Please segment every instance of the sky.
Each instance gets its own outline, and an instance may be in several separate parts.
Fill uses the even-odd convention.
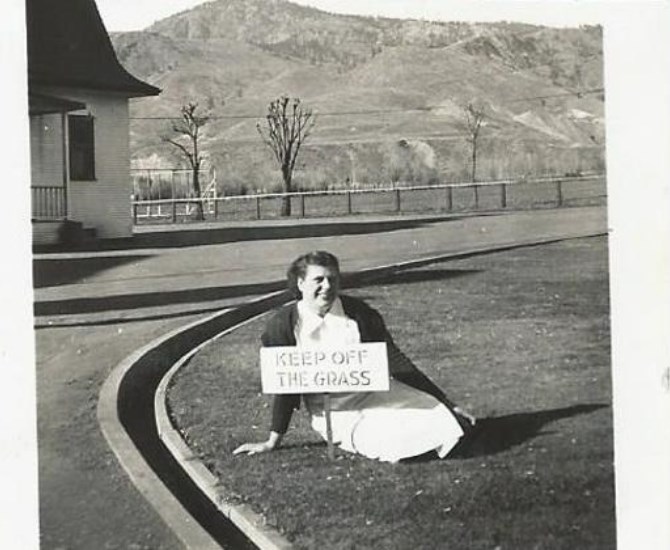
[[[510,20],[557,26],[573,26],[586,23],[595,24],[602,18],[604,2],[589,0],[543,0],[539,1],[519,0],[514,1],[494,0],[291,0],[295,3],[310,6],[330,12],[338,13],[436,20],[470,20],[487,21]],[[119,31],[140,30],[163,18],[203,3],[203,0],[97,0],[98,7],[108,30],[112,32]]]

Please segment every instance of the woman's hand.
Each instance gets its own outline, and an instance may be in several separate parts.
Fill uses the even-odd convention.
[[[274,449],[266,440],[265,442],[253,443],[246,443],[236,448],[233,452],[234,455],[245,453],[251,455],[272,451]]]
[[[283,435],[276,432],[271,432],[267,441],[254,443],[246,443],[236,448],[233,452],[234,455],[244,453],[251,455],[273,451],[280,443],[282,436]]]

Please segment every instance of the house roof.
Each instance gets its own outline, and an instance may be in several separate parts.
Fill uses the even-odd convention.
[[[117,58],[94,0],[26,0],[28,48],[28,73],[30,86],[62,86],[113,91],[123,93],[130,97],[157,95],[161,90],[134,77],[123,68]]]
[[[29,95],[29,115],[39,115],[55,113],[65,113],[82,109],[86,107],[85,103],[55,96],[30,92]]]

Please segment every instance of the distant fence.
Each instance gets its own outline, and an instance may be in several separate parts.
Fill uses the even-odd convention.
[[[135,224],[188,222],[194,220],[196,211],[200,202],[206,220],[256,220],[280,218],[281,203],[286,196],[291,201],[291,217],[321,217],[360,214],[487,211],[511,209],[527,209],[606,204],[606,180],[603,174],[576,177],[520,179],[470,183],[456,183],[427,186],[375,188],[245,195],[198,199],[188,198],[132,201],[132,213]]]
[[[193,173],[191,169],[185,168],[152,168],[148,169],[130,168],[133,196],[138,200],[158,200],[176,198],[188,198],[193,197]],[[201,185],[205,188],[212,175],[206,170],[199,171]]]

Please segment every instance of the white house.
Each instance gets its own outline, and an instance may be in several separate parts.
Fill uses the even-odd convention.
[[[158,95],[160,90],[131,76],[118,61],[94,0],[68,0],[64,2],[49,0],[27,0],[28,65],[33,239],[34,244],[47,244],[63,241],[77,242],[93,231],[101,239],[130,237],[132,233],[128,105],[128,98]]]

